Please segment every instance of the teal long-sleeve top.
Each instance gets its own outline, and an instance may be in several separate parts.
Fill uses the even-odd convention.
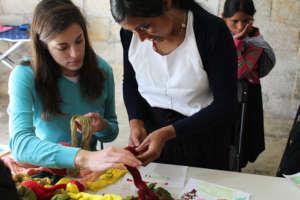
[[[98,65],[103,70],[106,79],[104,83],[104,87],[101,96],[97,98],[95,102],[92,102],[83,97],[80,90],[79,82],[75,83],[62,76],[60,77],[58,85],[63,103],[61,105],[61,112],[69,114],[65,117],[56,115],[53,120],[47,121],[42,120],[41,116],[43,109],[41,100],[34,86],[34,77],[33,72],[30,66],[16,66],[9,76],[9,104],[8,108],[10,139],[9,146],[13,156],[16,160],[41,166],[56,168],[75,168],[74,159],[77,152],[80,148],[76,147],[66,147],[57,143],[62,142],[66,142],[71,144],[71,139],[70,120],[73,115],[83,115],[92,112],[98,112],[107,122],[107,126],[101,131],[93,135],[91,141],[91,149],[95,151],[97,140],[109,142],[115,139],[118,134],[118,127],[117,118],[115,110],[114,83],[112,69],[102,58],[98,57]],[[81,138],[81,134],[77,132],[79,142]]]

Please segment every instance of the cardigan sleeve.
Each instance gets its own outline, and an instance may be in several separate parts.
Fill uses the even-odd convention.
[[[134,119],[139,119],[144,120],[146,117],[149,110],[150,106],[146,101],[140,94],[138,91],[138,85],[136,79],[134,70],[130,62],[129,61],[128,56],[129,48],[132,36],[132,33],[123,29],[121,29],[120,33],[122,45],[123,45],[123,61],[124,65],[123,84],[123,96],[129,119],[129,120]]]
[[[107,124],[105,128],[99,132],[98,131],[95,135],[98,139],[99,141],[104,142],[110,142],[114,140],[118,135],[119,130],[118,125],[117,117],[115,109],[115,87],[113,73],[112,69],[109,65],[109,64],[105,62],[102,58],[98,57],[99,63],[99,65],[103,67],[106,74],[106,78],[105,83],[106,81],[105,91],[107,94],[107,98],[105,102],[105,105],[104,118],[107,122]]]
[[[176,121],[173,125],[175,128],[177,137],[183,137],[189,134],[205,132],[212,126],[216,125],[220,122],[225,123],[227,122],[232,124],[234,122],[236,114],[237,98],[237,52],[231,35],[224,22],[220,20],[214,20],[212,25],[207,25],[208,29],[206,33],[202,33],[203,27],[199,27],[195,29],[196,39],[199,51],[203,61],[205,69],[207,73],[210,87],[213,93],[213,97],[214,99],[212,103],[191,116],[181,120]],[[212,23],[207,22],[207,24],[212,24]]]

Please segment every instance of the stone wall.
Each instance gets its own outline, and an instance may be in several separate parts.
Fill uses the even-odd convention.
[[[298,53],[299,47],[300,11],[300,1],[296,0],[254,0],[257,11],[255,19],[254,25],[260,28],[262,34],[274,49],[277,59],[276,65],[272,72],[266,77],[262,79],[263,96],[265,115],[265,125],[267,144],[274,147],[278,146],[278,140],[281,145],[279,152],[281,152],[285,143],[300,97],[300,91],[299,68],[300,66]],[[90,37],[96,52],[109,62],[113,68],[116,84],[116,101],[118,118],[120,125],[120,131],[128,131],[128,121],[122,97],[122,92],[121,88],[123,71],[122,66],[122,50],[119,38],[119,30],[120,26],[114,22],[110,14],[109,0],[73,0],[74,3],[79,6],[88,20]],[[40,0],[0,0],[0,24],[18,24],[30,23],[34,7]],[[221,16],[224,0],[197,0],[200,4],[214,14]],[[0,81],[0,95],[7,94],[5,74],[1,74]],[[23,47],[28,51],[18,52],[16,57],[28,56],[29,45]],[[11,44],[1,42],[0,49],[6,48]],[[267,151],[273,152],[273,148],[268,148]]]

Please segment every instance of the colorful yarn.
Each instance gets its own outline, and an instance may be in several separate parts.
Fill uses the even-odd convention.
[[[77,148],[78,144],[77,134],[78,124],[76,123],[76,119],[80,119],[79,120],[81,127],[81,132],[82,136],[81,143],[81,148],[86,150],[90,150],[90,141],[92,137],[92,123],[90,118],[88,117],[77,115],[75,115],[71,118],[70,123],[71,132],[72,146]],[[80,173],[79,174],[79,169],[67,169],[67,174],[73,177],[78,177]]]
[[[31,189],[36,195],[39,199],[48,199],[52,197],[55,193],[56,190],[61,188],[65,188],[67,186],[64,184],[54,185],[50,187],[44,187],[43,185],[39,184],[32,180],[28,180],[30,181],[25,181],[20,185],[25,186]]]
[[[119,196],[114,194],[105,194],[104,196],[100,195],[96,195],[87,193],[79,192],[81,193],[68,193],[68,195],[72,198],[76,200],[122,200],[122,197]]]
[[[161,200],[175,200],[168,191],[161,187],[154,187],[157,186],[153,183],[152,183],[148,185],[148,188],[152,190],[158,197]]]
[[[79,190],[81,192],[85,190],[85,189],[84,185],[80,183],[80,182],[76,180],[73,180],[69,183],[74,184],[75,184]]]
[[[80,119],[79,120],[81,126],[82,136],[81,143],[81,147],[86,150],[90,150],[90,142],[92,135],[92,123],[90,118],[88,117],[77,115],[76,115],[72,117],[70,123],[71,128],[72,144],[73,147],[77,147],[78,145],[77,136],[77,132],[78,124],[76,123],[76,119]]]
[[[76,184],[74,184],[70,182],[70,184],[69,182],[66,186],[66,192],[69,193],[79,193],[80,192]]]
[[[158,196],[150,189],[148,188],[146,184],[142,179],[140,174],[137,168],[128,166],[126,164],[126,166],[128,170],[131,174],[134,180],[134,183],[135,185],[138,189],[138,198],[133,198],[133,200],[159,200]],[[127,146],[129,147],[124,148],[129,151],[135,155],[137,155],[137,152],[136,152],[134,147]]]
[[[75,200],[73,199],[66,194],[56,194],[58,195],[54,195],[50,200]]]
[[[30,189],[28,187],[19,185],[19,186],[16,187],[18,195],[21,200],[37,200],[37,197],[34,192]]]
[[[33,178],[35,181],[35,178],[49,178],[50,180],[50,184],[53,185],[57,183],[62,177],[63,179],[63,176],[57,174],[53,174],[47,171],[39,171],[38,173],[30,177]]]
[[[51,185],[51,181],[50,178],[46,177],[42,178],[34,178],[33,181],[37,182],[37,183],[45,186],[50,185]]]
[[[72,179],[64,177],[65,178],[61,178],[56,184],[57,185],[62,184],[66,184],[72,181]]]
[[[115,183],[129,171],[115,168],[110,168],[112,169],[106,170],[108,171],[104,174],[100,176],[100,180],[99,181],[89,182],[86,183],[87,187],[94,192],[96,192],[102,189],[107,186]]]
[[[15,185],[19,185],[24,181],[32,180],[32,178],[26,174],[13,174],[12,177],[13,181],[17,184]]]

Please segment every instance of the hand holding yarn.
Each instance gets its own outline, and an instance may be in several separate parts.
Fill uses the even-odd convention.
[[[124,166],[119,163],[123,163],[128,166],[135,167],[140,166],[142,163],[130,152],[126,150],[120,148],[114,147],[108,147],[103,150],[99,151],[93,151],[79,150],[75,158],[75,165],[79,168],[83,168],[88,169],[92,171],[100,171],[107,170],[111,168],[126,169]]]
[[[92,134],[94,134],[102,130],[106,127],[107,123],[105,119],[98,113],[92,112],[91,112],[84,115],[83,116],[83,117],[87,117],[91,119]],[[77,131],[81,133],[82,133],[83,129],[82,130],[83,125],[79,117],[75,119],[77,126]]]

